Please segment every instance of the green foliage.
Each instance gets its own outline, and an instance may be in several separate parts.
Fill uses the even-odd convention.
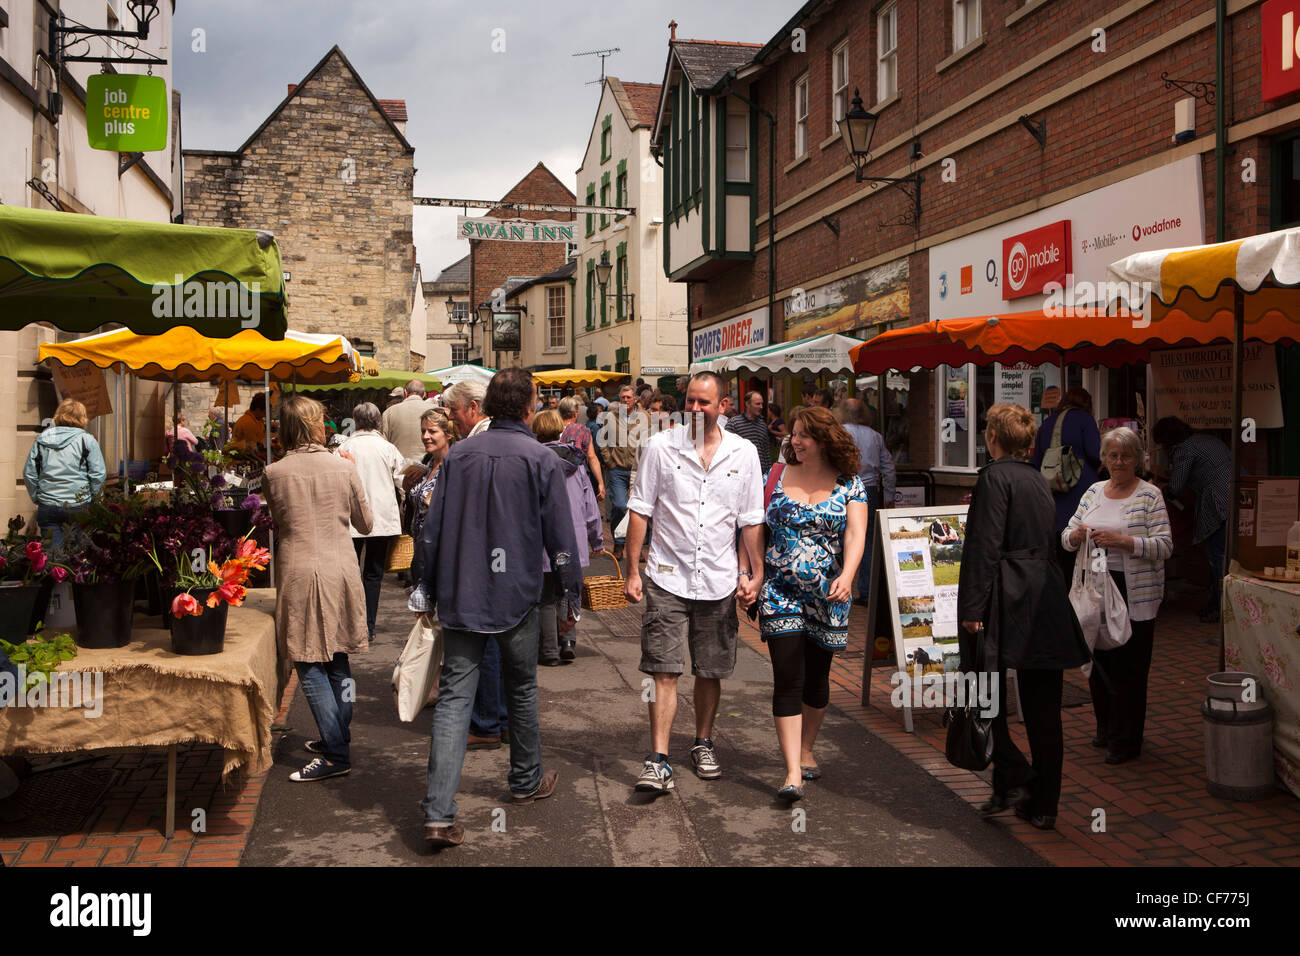
[[[38,633],[36,637],[24,643],[10,643],[0,638],[0,647],[14,665],[24,665],[26,672],[26,684],[24,691],[30,690],[56,670],[61,662],[75,658],[78,652],[75,644],[70,635],[66,633],[55,634],[47,639]]]

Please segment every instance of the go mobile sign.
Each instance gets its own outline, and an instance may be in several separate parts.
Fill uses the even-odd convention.
[[[1004,239],[1002,243],[1002,299],[1009,300],[1042,293],[1045,285],[1052,282],[1064,283],[1066,275],[1071,273],[1070,251],[1070,219],[1056,222]]]

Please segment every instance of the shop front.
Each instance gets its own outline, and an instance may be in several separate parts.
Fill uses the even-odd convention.
[[[1143,251],[1205,242],[1204,200],[1200,157],[1190,157],[929,249],[929,314],[932,321],[1011,313],[1034,313],[1046,318],[1087,322],[1090,309],[1125,314],[1131,304],[1135,316],[1149,291],[1137,283],[1119,283],[1108,278],[1107,268],[1115,259]],[[1027,407],[1043,422],[1067,390],[1082,387],[1092,396],[1094,413],[1102,428],[1141,422],[1152,412],[1148,355],[1128,361],[1100,360],[1092,367],[1062,361],[973,363],[935,368],[931,448],[910,448],[917,461],[931,461],[941,500],[959,500],[989,457],[983,441],[984,415],[994,404],[1013,403]]]

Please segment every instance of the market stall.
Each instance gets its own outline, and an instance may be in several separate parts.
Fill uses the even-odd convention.
[[[533,374],[534,381],[540,386],[547,387],[571,386],[576,387],[589,387],[623,379],[631,378],[628,373],[596,370],[583,370],[570,368],[537,372]]]
[[[1153,290],[1149,310],[1152,327],[1178,321],[1229,329],[1233,345],[1231,439],[1232,460],[1227,543],[1228,574],[1224,574],[1221,665],[1238,667],[1260,679],[1264,698],[1273,707],[1275,768],[1281,781],[1300,796],[1300,686],[1294,666],[1300,658],[1300,588],[1291,582],[1265,579],[1269,569],[1295,567],[1281,529],[1300,516],[1295,494],[1280,496],[1265,510],[1262,493],[1248,496],[1240,470],[1244,442],[1258,440],[1254,424],[1243,417],[1244,390],[1252,385],[1243,375],[1244,345],[1253,341],[1294,343],[1300,336],[1300,229],[1288,229],[1218,244],[1139,253],[1112,264],[1109,273],[1115,280]],[[1283,424],[1283,445],[1294,448],[1294,427]],[[1261,542],[1261,522],[1277,530]],[[1275,475],[1274,485],[1293,485]],[[1266,480],[1261,477],[1253,481],[1257,488]]]
[[[438,369],[425,373],[441,381],[445,386],[464,381],[477,381],[486,385],[496,373],[495,369],[477,365],[465,364],[459,364]]]
[[[257,230],[200,227],[128,220],[0,205],[0,330],[17,330],[33,323],[45,323],[68,332],[84,333],[113,322],[140,334],[158,334],[177,326],[189,326],[212,338],[227,338],[251,328],[266,339],[281,340],[287,330],[287,298],[279,249],[271,233]]]
[[[277,651],[274,617],[274,590],[250,591],[242,607],[230,608],[223,654],[188,658],[172,653],[168,633],[160,627],[136,627],[128,644],[119,648],[83,649],[61,668],[41,698],[43,706],[31,706],[31,692],[8,707],[0,724],[0,754],[66,753],[121,748],[166,747],[169,756],[164,836],[174,836],[177,744],[198,742],[217,743],[224,749],[223,778],[237,772],[260,773],[272,766],[271,729],[291,666],[286,654]]]

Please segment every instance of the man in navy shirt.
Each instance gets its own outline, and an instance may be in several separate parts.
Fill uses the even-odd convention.
[[[536,440],[529,426],[537,401],[531,376],[520,368],[499,371],[488,386],[483,408],[493,422],[480,436],[455,444],[445,458],[418,545],[416,569],[443,626],[445,648],[438,703],[434,714],[425,801],[426,838],[434,848],[463,843],[463,828],[455,824],[457,808],[454,798],[463,768],[470,716],[486,642],[494,639],[500,647],[508,702],[511,758],[508,782],[516,804],[529,804],[554,793],[558,773],[543,774],[537,704],[537,669],[543,547],[561,581],[560,635],[572,629],[580,613],[581,573],[563,472],[558,458]]]

